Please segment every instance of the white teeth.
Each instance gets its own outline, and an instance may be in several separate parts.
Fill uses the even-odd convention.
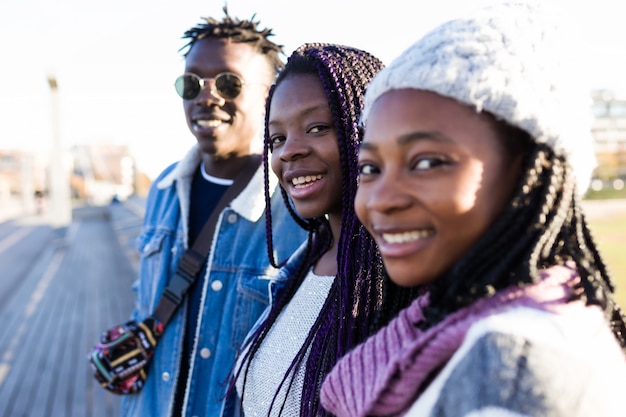
[[[220,120],[212,119],[210,120],[196,120],[195,122],[198,126],[206,128],[207,127],[217,127],[223,124],[224,122]]]
[[[399,233],[383,233],[382,237],[387,243],[398,244],[412,242],[429,236],[433,234],[433,230],[421,230],[419,231],[410,231]]]
[[[322,178],[322,174],[317,174],[319,175],[311,176],[302,176],[294,178],[291,181],[295,188],[305,187],[305,186],[309,185],[309,183],[316,181]]]

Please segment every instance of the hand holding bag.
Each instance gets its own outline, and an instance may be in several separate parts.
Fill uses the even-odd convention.
[[[163,332],[163,324],[152,316],[141,322],[130,321],[112,328],[103,333],[99,344],[94,347],[90,355],[90,359],[95,372],[94,376],[103,387],[112,392],[120,395],[131,394],[140,391],[147,377],[146,369],[158,342]]]

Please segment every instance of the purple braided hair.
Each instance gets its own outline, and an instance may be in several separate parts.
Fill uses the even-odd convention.
[[[290,74],[313,74],[318,76],[323,85],[336,129],[342,174],[342,226],[338,239],[337,274],[327,298],[317,319],[276,392],[285,384],[291,390],[294,376],[301,367],[305,365],[305,381],[302,394],[301,416],[327,415],[319,403],[319,389],[324,378],[340,357],[370,334],[372,323],[381,306],[383,273],[382,261],[373,240],[361,224],[354,211],[354,198],[356,193],[358,172],[357,161],[358,147],[362,139],[359,121],[365,88],[373,77],[383,66],[381,61],[367,52],[342,45],[316,43],[302,45],[289,57],[285,67],[270,90],[266,104],[266,123],[263,156],[265,177],[266,223],[268,254],[273,266],[285,264],[274,258],[269,181],[269,156],[271,145],[267,128],[270,107],[276,87]],[[332,234],[326,218],[303,219],[295,211],[285,190],[280,187],[287,208],[298,224],[309,232],[307,250],[302,262],[272,306],[267,318],[251,337],[244,348],[242,364],[232,380],[230,388],[234,387],[234,382],[243,372],[244,388],[249,364],[285,305],[289,303],[310,269],[332,245]],[[284,404],[276,404],[276,394],[272,406],[282,411]]]

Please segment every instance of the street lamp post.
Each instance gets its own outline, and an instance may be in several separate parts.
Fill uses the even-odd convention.
[[[56,78],[52,75],[47,77],[52,100],[51,105],[51,109],[53,144],[51,153],[50,170],[50,217],[52,225],[56,227],[61,227],[68,226],[71,221],[71,211],[69,178],[66,167],[59,126],[59,113],[58,84]]]

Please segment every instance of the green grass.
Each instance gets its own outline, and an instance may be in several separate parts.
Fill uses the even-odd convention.
[[[584,197],[586,199],[595,200],[599,200],[617,198],[626,198],[626,187],[618,191],[617,189],[607,188],[597,191],[590,189],[587,191]]]
[[[622,309],[626,311],[626,213],[622,213],[605,218],[589,220],[589,226],[602,256],[617,287],[616,296],[618,302]]]

